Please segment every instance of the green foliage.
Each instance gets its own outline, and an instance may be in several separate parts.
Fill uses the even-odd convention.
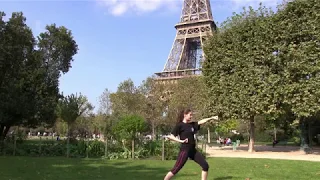
[[[111,94],[109,90],[106,88],[102,94],[99,98],[99,105],[100,103],[99,110],[98,109],[100,115],[101,114],[110,115],[111,113],[111,105],[110,94]]]
[[[318,10],[320,6],[320,2],[315,0],[308,1],[300,0],[295,0],[284,4],[278,8],[278,12],[274,13],[266,8],[261,6],[256,11],[251,8],[233,16],[223,23],[222,27],[208,40],[204,49],[207,59],[204,64],[204,76],[209,87],[210,107],[211,111],[220,113],[220,115],[226,118],[234,117],[241,120],[251,119],[251,127],[253,127],[254,117],[258,115],[265,115],[269,116],[263,121],[270,120],[274,120],[269,125],[277,126],[282,125],[288,130],[286,120],[278,120],[286,116],[289,117],[291,112],[294,114],[295,118],[300,119],[301,127],[305,127],[306,118],[314,116],[320,109],[318,101],[320,94],[316,89],[320,85],[319,74],[320,67],[318,61],[320,57],[319,41],[320,35],[319,15]],[[304,137],[307,131],[302,131]]]
[[[73,60],[73,56],[78,52],[78,46],[74,40],[72,34],[70,30],[63,26],[57,27],[55,23],[51,25],[47,25],[46,28],[47,31],[39,34],[38,41],[39,41],[38,46],[41,56],[47,65],[48,76],[52,78],[49,79],[54,79],[58,76],[57,72],[61,72],[64,73],[68,72],[71,67],[71,63]]]
[[[88,157],[93,158],[116,159],[131,159],[131,150],[124,148],[120,142],[115,142],[108,144],[108,150],[107,157],[105,157],[105,142],[94,140],[75,140],[70,143],[70,158],[83,158]],[[66,146],[66,141],[57,141],[43,138],[42,140],[30,140],[24,141],[17,143],[15,155],[18,156],[30,156],[55,157],[60,157],[65,156],[67,151]],[[135,157],[137,159],[161,159],[162,155],[162,139],[157,141],[146,141],[142,143],[136,144]],[[178,154],[180,145],[181,144],[169,141],[165,141],[165,160],[175,160]],[[13,141],[6,141],[5,148],[2,153],[7,156],[13,155],[14,145]],[[199,148],[198,150],[203,153]]]
[[[320,95],[316,88],[320,86],[320,76],[319,78],[320,66],[319,62],[320,54],[319,42],[320,36],[319,12],[320,2],[316,0],[305,1],[303,0],[295,0],[286,4],[283,9],[278,12],[273,18],[277,28],[275,32],[278,40],[275,44],[279,51],[278,58],[284,64],[283,69],[284,86],[283,91],[285,98],[284,102],[290,105],[292,111],[296,117],[309,117],[315,115],[315,113],[319,112],[320,108],[318,100]]]
[[[60,118],[66,122],[68,126],[68,131],[67,152],[67,156],[68,158],[70,154],[70,150],[73,148],[69,146],[71,132],[70,129],[77,119],[78,118],[86,112],[92,110],[93,106],[89,103],[86,97],[81,95],[81,93],[78,97],[77,95],[71,94],[59,100],[59,105],[58,103],[57,110]]]
[[[148,77],[147,79],[143,81],[141,85],[138,88],[139,93],[140,93],[146,98],[141,98],[142,100],[141,104],[142,110],[142,115],[146,120],[148,123],[150,131],[151,131],[154,139],[156,132],[156,131],[160,126],[164,124],[163,119],[163,112],[165,111],[166,103],[166,102],[161,100],[163,95],[163,93],[165,86],[162,84],[156,82],[154,78],[155,77]]]
[[[52,125],[56,119],[56,115],[55,111],[59,96],[59,79],[61,73],[67,73],[71,66],[70,64],[73,60],[73,56],[77,53],[78,49],[76,42],[73,39],[71,32],[64,27],[57,27],[53,24],[46,27],[46,31],[40,34],[36,41],[31,30],[26,24],[26,19],[21,12],[14,12],[7,22],[4,21],[5,13],[0,12],[0,101],[2,102],[0,105],[0,136],[3,140],[11,126],[22,125],[30,127],[42,124]]]
[[[229,120],[219,122],[219,123],[215,128],[216,132],[217,132],[222,135],[228,133],[232,130],[236,130],[236,129],[238,126],[239,122],[237,120],[233,119],[229,119]]]
[[[211,111],[219,113],[227,118],[233,117],[246,120],[252,118],[253,116],[269,112],[274,104],[272,97],[276,96],[277,91],[274,91],[277,87],[279,77],[275,74],[272,74],[272,68],[276,58],[273,54],[274,48],[265,44],[272,44],[272,31],[275,27],[269,23],[271,12],[261,6],[258,10],[250,9],[234,16],[224,24],[223,31],[215,33],[213,37],[209,39],[204,49],[206,56],[206,60],[204,64],[204,75],[206,83],[209,87],[210,103]]]
[[[197,76],[195,77],[191,77],[180,79],[177,83],[172,89],[173,93],[170,99],[169,106],[170,109],[178,109],[182,107],[187,108],[191,108],[194,112],[195,116],[194,118],[199,120],[205,117],[209,117],[213,115],[211,113],[209,116],[206,106],[208,103],[208,95],[207,90],[208,90],[203,77],[201,76]]]
[[[120,83],[118,87],[117,92],[113,93],[111,93],[109,97],[111,102],[112,114],[117,117],[119,117],[124,114],[141,114],[142,99],[145,98],[138,90],[131,79],[129,79]]]
[[[113,129],[114,134],[123,139],[127,139],[131,140],[136,138],[137,137],[137,133],[143,133],[146,129],[146,123],[142,116],[136,115],[125,115],[116,123]]]
[[[93,107],[88,101],[86,97],[80,94],[79,96],[74,94],[72,94],[62,98],[59,102],[58,107],[58,112],[59,116],[62,119],[70,125],[74,123],[77,119],[79,117],[84,114],[84,113],[93,109]]]
[[[48,140],[42,139],[44,140],[32,140],[24,141],[20,143],[17,143],[16,151],[15,155],[18,156],[47,156],[45,157],[65,156],[67,151],[66,146],[67,141],[62,141]],[[104,154],[104,143],[99,141],[89,141],[89,143],[84,140],[78,140],[80,141],[75,141],[70,144],[70,157],[86,157],[88,152],[88,157],[102,157]],[[6,147],[3,153],[7,155],[12,155],[14,150],[13,142],[6,142]]]

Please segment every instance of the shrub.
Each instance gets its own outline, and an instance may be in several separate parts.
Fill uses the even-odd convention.
[[[118,159],[131,159],[131,148],[127,148],[126,146],[123,146],[121,142],[109,140],[108,147],[107,156],[105,156],[105,142],[100,141],[96,140],[89,141],[85,140],[74,140],[69,144],[70,150],[69,157],[74,158],[83,158],[88,157],[93,158]],[[66,156],[67,149],[67,145],[66,141],[44,140],[27,140],[16,144],[16,149],[14,150],[14,144],[12,141],[6,142],[5,147],[2,154],[7,155],[12,155],[15,150],[15,156],[42,156],[49,157],[62,156]],[[154,141],[143,141],[136,143],[135,147],[134,158],[139,159],[151,158],[156,159],[161,159],[162,155],[162,140],[156,140]],[[176,160],[178,153],[180,144],[170,141],[165,141],[165,160]],[[204,154],[200,148],[198,150],[203,154]]]

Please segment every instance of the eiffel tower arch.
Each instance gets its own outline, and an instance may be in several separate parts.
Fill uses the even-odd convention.
[[[203,45],[205,38],[212,34],[213,30],[216,30],[216,25],[213,19],[211,7],[210,0],[184,0],[183,5],[182,11],[179,23],[175,25],[176,31],[176,36],[167,60],[163,69],[162,72],[155,73],[157,77],[156,78],[157,81],[174,83],[179,79],[185,77],[201,75],[201,65],[204,60]]]

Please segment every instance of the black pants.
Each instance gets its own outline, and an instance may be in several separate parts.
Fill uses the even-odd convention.
[[[209,167],[209,166],[203,155],[194,148],[184,148],[186,149],[181,149],[177,158],[176,162],[174,166],[171,170],[171,171],[173,174],[177,174],[181,169],[187,161],[188,159],[189,158],[193,160],[198,164],[201,166],[203,171],[208,171]]]

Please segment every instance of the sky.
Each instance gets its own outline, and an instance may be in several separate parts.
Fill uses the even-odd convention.
[[[44,31],[46,25],[54,23],[59,26],[64,26],[72,31],[73,36],[79,47],[78,54],[74,56],[72,67],[69,72],[60,78],[60,90],[65,95],[73,93],[81,93],[87,96],[89,101],[94,105],[97,111],[99,104],[99,97],[107,87],[112,92],[116,91],[119,83],[130,78],[138,86],[143,80],[157,72],[161,72],[165,64],[175,37],[176,31],[174,27],[179,21],[183,3],[183,0],[0,0],[0,11],[4,11],[10,17],[12,12],[22,11],[27,19],[27,23],[32,29],[35,36]],[[219,24],[231,16],[233,12],[240,12],[244,6],[250,6],[257,7],[260,2],[269,7],[275,7],[280,0],[210,0],[214,21]]]

